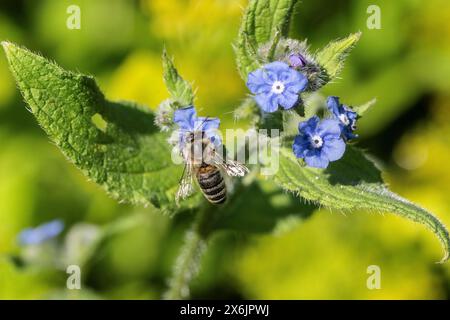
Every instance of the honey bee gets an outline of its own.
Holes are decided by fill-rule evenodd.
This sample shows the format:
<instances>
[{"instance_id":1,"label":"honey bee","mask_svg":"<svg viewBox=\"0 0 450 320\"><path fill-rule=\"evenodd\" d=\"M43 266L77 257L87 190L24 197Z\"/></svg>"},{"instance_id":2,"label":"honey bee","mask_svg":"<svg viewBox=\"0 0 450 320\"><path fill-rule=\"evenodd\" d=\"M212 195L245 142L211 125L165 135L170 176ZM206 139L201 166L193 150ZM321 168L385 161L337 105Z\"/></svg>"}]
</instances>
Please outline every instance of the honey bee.
<instances>
[{"instance_id":1,"label":"honey bee","mask_svg":"<svg viewBox=\"0 0 450 320\"><path fill-rule=\"evenodd\" d=\"M202 131L189 131L185 133L184 139L185 143L181 151L185 164L179 188L176 194L176 201L185 198L193 192L193 181L195 177L201 191L207 200L213 204L221 204L225 202L227 198L227 190L222 171L231 176L243 176L249 171L247 167L236 161L222 157L218 151L216 146L206 134Z\"/></svg>"}]
</instances>

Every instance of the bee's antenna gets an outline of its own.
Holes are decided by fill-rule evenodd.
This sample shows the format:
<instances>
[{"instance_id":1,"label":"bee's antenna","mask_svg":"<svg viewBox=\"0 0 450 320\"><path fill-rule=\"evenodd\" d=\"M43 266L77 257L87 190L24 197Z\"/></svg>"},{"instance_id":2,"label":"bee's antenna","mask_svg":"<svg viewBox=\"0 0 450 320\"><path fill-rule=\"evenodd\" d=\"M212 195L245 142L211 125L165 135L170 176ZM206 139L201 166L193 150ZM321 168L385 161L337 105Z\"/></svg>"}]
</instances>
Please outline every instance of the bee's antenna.
<instances>
[{"instance_id":1,"label":"bee's antenna","mask_svg":"<svg viewBox=\"0 0 450 320\"><path fill-rule=\"evenodd\" d=\"M204 126L202 125L204 125L206 121L209 121L207 120L211 117L208 116L206 117L205 118L202 123L201 122L197 128L195 128L195 132L196 131L202 127Z\"/></svg>"}]
</instances>

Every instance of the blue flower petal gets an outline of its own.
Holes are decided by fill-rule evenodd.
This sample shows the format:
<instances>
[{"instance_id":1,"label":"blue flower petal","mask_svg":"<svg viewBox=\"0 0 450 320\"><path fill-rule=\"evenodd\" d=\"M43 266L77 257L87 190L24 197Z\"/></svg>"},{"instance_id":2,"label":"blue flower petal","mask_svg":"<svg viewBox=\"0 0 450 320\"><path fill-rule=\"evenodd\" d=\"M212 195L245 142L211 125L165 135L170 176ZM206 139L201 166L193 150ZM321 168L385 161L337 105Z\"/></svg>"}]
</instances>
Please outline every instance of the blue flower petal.
<instances>
[{"instance_id":1,"label":"blue flower petal","mask_svg":"<svg viewBox=\"0 0 450 320\"><path fill-rule=\"evenodd\" d=\"M220 119L216 118L203 117L199 117L195 119L194 124L194 129L200 131L205 131L213 129L218 129L220 125Z\"/></svg>"},{"instance_id":2,"label":"blue flower petal","mask_svg":"<svg viewBox=\"0 0 450 320\"><path fill-rule=\"evenodd\" d=\"M348 126L343 126L342 132L345 139L348 140L354 139L358 137L358 135L353 133L353 130Z\"/></svg>"},{"instance_id":3,"label":"blue flower petal","mask_svg":"<svg viewBox=\"0 0 450 320\"><path fill-rule=\"evenodd\" d=\"M358 116L358 114L354 111L347 107L344 108L344 109L346 113L349 120L356 120Z\"/></svg>"},{"instance_id":4,"label":"blue flower petal","mask_svg":"<svg viewBox=\"0 0 450 320\"><path fill-rule=\"evenodd\" d=\"M215 147L219 147L222 143L222 141L220 136L217 130L209 130L205 132L205 134L215 146Z\"/></svg>"},{"instance_id":5,"label":"blue flower petal","mask_svg":"<svg viewBox=\"0 0 450 320\"><path fill-rule=\"evenodd\" d=\"M23 230L19 233L18 238L19 243L23 245L35 243L39 243L43 240L41 240L41 235L38 233L36 231L35 233L33 228L28 228Z\"/></svg>"},{"instance_id":6,"label":"blue flower petal","mask_svg":"<svg viewBox=\"0 0 450 320\"><path fill-rule=\"evenodd\" d=\"M339 111L340 102L339 104L339 98L335 96L331 96L327 98L327 106L330 111L335 117L339 117L340 112Z\"/></svg>"},{"instance_id":7,"label":"blue flower petal","mask_svg":"<svg viewBox=\"0 0 450 320\"><path fill-rule=\"evenodd\" d=\"M317 127L317 132L321 137L330 136L338 137L340 136L342 132L342 128L339 121L334 119L324 119Z\"/></svg>"},{"instance_id":8,"label":"blue flower petal","mask_svg":"<svg viewBox=\"0 0 450 320\"><path fill-rule=\"evenodd\" d=\"M49 237L54 237L58 235L63 230L64 226L63 222L60 220L54 220L50 222L45 224L40 227L40 230Z\"/></svg>"},{"instance_id":9,"label":"blue flower petal","mask_svg":"<svg viewBox=\"0 0 450 320\"><path fill-rule=\"evenodd\" d=\"M297 102L299 98L297 94L290 93L286 91L283 94L279 95L279 105L280 105L285 109L289 109L293 107Z\"/></svg>"},{"instance_id":10,"label":"blue flower petal","mask_svg":"<svg viewBox=\"0 0 450 320\"><path fill-rule=\"evenodd\" d=\"M318 153L320 154L314 154L308 155L305 157L305 161L308 166L318 168L325 169L328 165L330 161L329 160L325 155Z\"/></svg>"},{"instance_id":11,"label":"blue flower petal","mask_svg":"<svg viewBox=\"0 0 450 320\"><path fill-rule=\"evenodd\" d=\"M271 94L270 95L264 94L260 94L256 96L255 95L255 100L264 112L268 112L269 113L278 110L278 100L276 96Z\"/></svg>"},{"instance_id":12,"label":"blue flower petal","mask_svg":"<svg viewBox=\"0 0 450 320\"><path fill-rule=\"evenodd\" d=\"M248 76L248 80L246 84L247 86L253 94L259 94L265 92L270 92L271 87L270 83L269 83L264 69L258 69L258 70L251 72Z\"/></svg>"},{"instance_id":13,"label":"blue flower petal","mask_svg":"<svg viewBox=\"0 0 450 320\"><path fill-rule=\"evenodd\" d=\"M281 76L283 72L283 71L287 71L291 70L296 71L292 69L291 69L288 64L278 61L277 61L264 65L263 69L266 71L272 81L281 80Z\"/></svg>"},{"instance_id":14,"label":"blue flower petal","mask_svg":"<svg viewBox=\"0 0 450 320\"><path fill-rule=\"evenodd\" d=\"M19 243L23 245L38 244L42 243L55 237L59 235L63 231L64 227L64 223L60 220L54 220L50 222L39 226L35 228L28 228L23 230L18 236Z\"/></svg>"},{"instance_id":15,"label":"blue flower petal","mask_svg":"<svg viewBox=\"0 0 450 320\"><path fill-rule=\"evenodd\" d=\"M217 118L199 117L195 120L195 130L202 131L203 131L208 138L217 146L221 144L221 141L218 129L220 125L220 119Z\"/></svg>"},{"instance_id":16,"label":"blue flower petal","mask_svg":"<svg viewBox=\"0 0 450 320\"><path fill-rule=\"evenodd\" d=\"M299 132L313 136L318 124L320 120L321 119L317 116L314 116L304 122L299 123Z\"/></svg>"},{"instance_id":17,"label":"blue flower petal","mask_svg":"<svg viewBox=\"0 0 450 320\"><path fill-rule=\"evenodd\" d=\"M356 121L358 117L358 114L350 108L344 105L340 104L338 97L330 96L327 100L327 104L328 108L333 115L341 124L342 131L342 135L348 140L354 139L358 136L353 133ZM345 117L347 119L344 122Z\"/></svg>"},{"instance_id":18,"label":"blue flower petal","mask_svg":"<svg viewBox=\"0 0 450 320\"><path fill-rule=\"evenodd\" d=\"M288 91L293 93L297 93L297 94L305 89L308 83L306 76L299 72L291 69L291 76L288 82L285 83L286 89Z\"/></svg>"},{"instance_id":19,"label":"blue flower petal","mask_svg":"<svg viewBox=\"0 0 450 320\"><path fill-rule=\"evenodd\" d=\"M324 143L322 149L322 154L327 157L329 161L335 161L341 159L345 152L346 146L345 142L340 138L336 139L330 138L326 139L324 139Z\"/></svg>"},{"instance_id":20,"label":"blue flower petal","mask_svg":"<svg viewBox=\"0 0 450 320\"><path fill-rule=\"evenodd\" d=\"M182 147L186 144L186 137L190 132L197 131L201 131L205 133L216 146L218 146L222 143L218 129L220 125L220 120L217 118L202 117L198 117L197 118L195 108L192 106L185 108L176 110L174 114L174 122L179 125L179 146Z\"/></svg>"},{"instance_id":21,"label":"blue flower petal","mask_svg":"<svg viewBox=\"0 0 450 320\"><path fill-rule=\"evenodd\" d=\"M298 135L294 138L293 149L294 155L298 158L304 158L305 154L309 149L311 147L310 142L307 136L303 135Z\"/></svg>"},{"instance_id":22,"label":"blue flower petal","mask_svg":"<svg viewBox=\"0 0 450 320\"><path fill-rule=\"evenodd\" d=\"M190 106L185 108L175 110L173 120L179 127L180 129L190 131L194 130L195 126L196 112L194 106Z\"/></svg>"}]
</instances>

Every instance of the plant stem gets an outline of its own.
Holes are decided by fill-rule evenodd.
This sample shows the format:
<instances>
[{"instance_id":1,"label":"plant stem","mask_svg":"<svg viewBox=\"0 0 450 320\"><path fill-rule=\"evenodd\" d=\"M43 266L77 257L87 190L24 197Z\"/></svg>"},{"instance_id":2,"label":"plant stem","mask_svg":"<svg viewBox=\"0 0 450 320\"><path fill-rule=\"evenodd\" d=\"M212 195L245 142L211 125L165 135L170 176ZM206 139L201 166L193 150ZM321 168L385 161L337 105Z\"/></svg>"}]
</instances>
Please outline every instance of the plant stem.
<instances>
[{"instance_id":1,"label":"plant stem","mask_svg":"<svg viewBox=\"0 0 450 320\"><path fill-rule=\"evenodd\" d=\"M191 228L186 232L185 241L177 258L175 264L172 277L169 282L169 288L164 297L165 299L176 300L185 299L189 297L189 285L191 280L198 274L201 257L205 251L207 239L210 233L211 229L210 227L213 216L214 207L208 204L204 209L199 211Z\"/></svg>"},{"instance_id":2,"label":"plant stem","mask_svg":"<svg viewBox=\"0 0 450 320\"><path fill-rule=\"evenodd\" d=\"M215 224L219 216L224 212L230 208L230 206L236 198L235 195L240 193L243 187L242 179L235 182L233 191L229 193L230 198L225 205L220 207L211 205L210 203L206 203L204 207L199 210L191 227L185 234L185 241L176 260L173 270L173 274L169 282L169 287L163 297L169 300L174 300L187 299L189 296L189 285L191 281L199 272L200 261L207 246L207 241L217 226Z\"/></svg>"}]
</instances>

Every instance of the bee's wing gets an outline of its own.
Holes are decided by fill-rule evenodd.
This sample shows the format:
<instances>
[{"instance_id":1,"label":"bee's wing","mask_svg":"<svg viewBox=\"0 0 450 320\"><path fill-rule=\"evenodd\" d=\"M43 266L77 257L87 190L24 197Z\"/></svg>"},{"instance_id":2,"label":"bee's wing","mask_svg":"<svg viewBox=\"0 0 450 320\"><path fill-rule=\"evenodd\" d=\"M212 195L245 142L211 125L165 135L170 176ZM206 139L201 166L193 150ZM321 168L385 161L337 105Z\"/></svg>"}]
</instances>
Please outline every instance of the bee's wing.
<instances>
[{"instance_id":1,"label":"bee's wing","mask_svg":"<svg viewBox=\"0 0 450 320\"><path fill-rule=\"evenodd\" d=\"M226 158L224 159L221 155L216 152L213 152L211 159L212 164L213 164L220 168L224 170L227 175L232 176L243 176L250 171L249 170L245 165L244 165L236 161Z\"/></svg>"},{"instance_id":2,"label":"bee's wing","mask_svg":"<svg viewBox=\"0 0 450 320\"><path fill-rule=\"evenodd\" d=\"M179 200L188 197L194 191L193 182L193 169L191 165L187 163L186 163L184 167L182 175L180 179L179 186L175 197L176 203L179 203Z\"/></svg>"}]
</instances>

